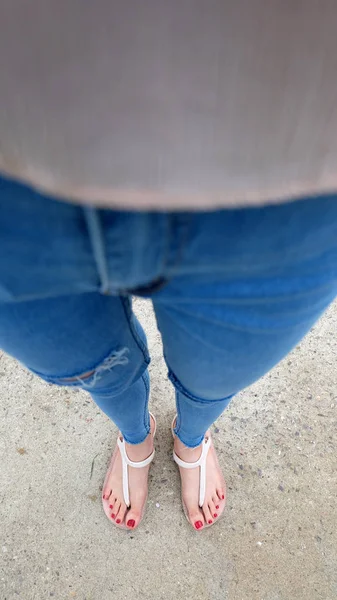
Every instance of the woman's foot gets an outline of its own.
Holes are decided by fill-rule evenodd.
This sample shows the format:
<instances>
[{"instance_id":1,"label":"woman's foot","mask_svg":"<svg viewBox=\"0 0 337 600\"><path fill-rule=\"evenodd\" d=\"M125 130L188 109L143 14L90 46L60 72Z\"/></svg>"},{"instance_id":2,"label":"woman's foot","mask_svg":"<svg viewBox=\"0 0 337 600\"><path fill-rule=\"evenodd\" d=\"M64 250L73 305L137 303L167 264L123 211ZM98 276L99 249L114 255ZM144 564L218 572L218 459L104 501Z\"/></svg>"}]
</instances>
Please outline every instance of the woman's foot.
<instances>
[{"instance_id":1,"label":"woman's foot","mask_svg":"<svg viewBox=\"0 0 337 600\"><path fill-rule=\"evenodd\" d=\"M123 493L122 460L118 446L115 451L112 467L109 475L102 491L103 501L109 509L108 513L110 517L117 525L126 527L129 529L135 529L139 524L142 518L145 504L147 499L149 465L141 468L135 468L128 466L129 491L130 501L130 508L126 506ZM135 445L125 443L125 447L128 458L132 461L137 462L143 461L150 456L153 451L154 445L153 441L155 428L155 422L151 415L151 431L143 443Z\"/></svg>"},{"instance_id":2,"label":"woman's foot","mask_svg":"<svg viewBox=\"0 0 337 600\"><path fill-rule=\"evenodd\" d=\"M206 483L205 498L203 506L199 507L200 468L187 469L179 466L182 489L182 499L186 512L187 517L194 529L199 530L208 525L212 525L220 516L225 508L226 492L225 482L221 471L213 444L210 445L206 460ZM187 447L174 435L174 451L181 460L191 463L195 462L201 457L201 446L192 449ZM206 436L210 435L208 431Z\"/></svg>"}]
</instances>

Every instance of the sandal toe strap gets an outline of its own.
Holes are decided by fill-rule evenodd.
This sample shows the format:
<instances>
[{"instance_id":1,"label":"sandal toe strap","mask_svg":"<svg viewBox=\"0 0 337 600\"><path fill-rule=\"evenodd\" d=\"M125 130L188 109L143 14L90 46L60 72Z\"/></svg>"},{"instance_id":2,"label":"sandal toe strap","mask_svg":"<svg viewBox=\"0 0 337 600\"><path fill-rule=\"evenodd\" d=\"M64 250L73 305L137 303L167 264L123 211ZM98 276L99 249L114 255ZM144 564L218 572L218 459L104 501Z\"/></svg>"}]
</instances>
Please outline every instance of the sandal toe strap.
<instances>
[{"instance_id":1,"label":"sandal toe strap","mask_svg":"<svg viewBox=\"0 0 337 600\"><path fill-rule=\"evenodd\" d=\"M202 444L202 450L200 458L196 461L191 463L184 461L173 451L173 458L176 463L181 467L187 469L191 469L195 468L200 467L199 484L199 506L202 507L204 503L205 498L206 484L206 462L209 449L211 445L211 441L210 437L204 437Z\"/></svg>"},{"instance_id":2,"label":"sandal toe strap","mask_svg":"<svg viewBox=\"0 0 337 600\"><path fill-rule=\"evenodd\" d=\"M131 461L128 456L126 450L125 445L124 438L118 437L117 442L120 452L122 460L122 472L123 492L124 500L127 507L130 507L129 485L128 466L135 468L142 468L148 466L153 460L155 453L155 449L148 458L142 461Z\"/></svg>"}]
</instances>

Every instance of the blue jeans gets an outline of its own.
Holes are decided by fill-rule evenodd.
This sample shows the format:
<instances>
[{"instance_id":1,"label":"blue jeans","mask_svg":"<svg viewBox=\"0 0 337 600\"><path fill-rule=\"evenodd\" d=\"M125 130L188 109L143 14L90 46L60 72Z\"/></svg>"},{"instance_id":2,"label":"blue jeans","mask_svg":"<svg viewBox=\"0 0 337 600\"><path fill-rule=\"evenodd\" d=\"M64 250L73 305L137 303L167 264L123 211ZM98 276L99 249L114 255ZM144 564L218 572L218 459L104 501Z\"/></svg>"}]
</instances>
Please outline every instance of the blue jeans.
<instances>
[{"instance_id":1,"label":"blue jeans","mask_svg":"<svg viewBox=\"0 0 337 600\"><path fill-rule=\"evenodd\" d=\"M193 448L200 443L208 427L223 412L233 395L252 383L268 371L296 345L337 294L337 198L333 196L315 197L278 206L197 213L143 213L101 210L73 205L45 197L30 188L6 179L0 179L0 346L46 381L69 386L82 386L121 430L127 442L136 444L144 440L149 431L149 378L147 368L150 360L143 330L132 312L131 295L151 298L161 334L170 379L176 390L177 414L176 434L184 444Z\"/></svg>"}]
</instances>

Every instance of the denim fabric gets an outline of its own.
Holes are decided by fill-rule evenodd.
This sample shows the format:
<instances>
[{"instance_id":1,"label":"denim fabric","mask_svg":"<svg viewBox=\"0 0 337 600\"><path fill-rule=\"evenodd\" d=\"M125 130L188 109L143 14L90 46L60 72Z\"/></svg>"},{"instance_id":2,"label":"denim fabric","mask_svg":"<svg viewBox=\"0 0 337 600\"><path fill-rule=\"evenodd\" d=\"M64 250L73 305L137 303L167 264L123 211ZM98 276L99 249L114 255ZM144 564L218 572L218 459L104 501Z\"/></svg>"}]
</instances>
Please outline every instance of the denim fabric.
<instances>
[{"instance_id":1,"label":"denim fabric","mask_svg":"<svg viewBox=\"0 0 337 600\"><path fill-rule=\"evenodd\" d=\"M88 391L100 407L118 426L129 443L140 443L149 432L149 381L147 369L149 359L144 332L132 312L131 295L138 295L152 300L162 338L170 378L175 388L178 414L176 434L190 448L198 445L210 424L222 413L233 395L259 378L283 358L311 327L337 294L337 196L310 198L277 206L198 213L144 213L101 210L77 206L45 197L28 187L0 178L0 346L47 381L62 385L80 386Z\"/></svg>"}]
</instances>

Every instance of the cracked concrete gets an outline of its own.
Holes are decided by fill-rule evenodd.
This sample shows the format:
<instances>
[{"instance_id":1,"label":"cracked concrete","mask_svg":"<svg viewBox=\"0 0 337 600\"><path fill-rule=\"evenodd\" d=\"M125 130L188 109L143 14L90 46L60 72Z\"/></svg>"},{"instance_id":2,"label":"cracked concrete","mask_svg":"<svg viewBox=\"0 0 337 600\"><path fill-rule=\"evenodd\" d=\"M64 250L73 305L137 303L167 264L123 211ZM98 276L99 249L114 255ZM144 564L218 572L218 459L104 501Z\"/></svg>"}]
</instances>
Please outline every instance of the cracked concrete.
<instances>
[{"instance_id":1,"label":"cracked concrete","mask_svg":"<svg viewBox=\"0 0 337 600\"><path fill-rule=\"evenodd\" d=\"M174 411L173 389L167 380L161 345L150 303L136 300L136 311L147 332L151 354L151 407L158 419L157 452L151 472L148 509L139 530L130 533L118 530L107 522L100 503L100 491L115 440L115 427L82 390L59 388L43 382L5 355L0 356L1 410L1 505L0 592L1 600L70 600L153 600L221 600L333 600L337 599L336 455L337 370L336 363L337 304L333 305L303 342L282 362L260 381L237 396L213 428L213 436L228 485L228 502L224 517L218 525L197 534L186 522L180 506L178 473L171 459L170 421Z\"/></svg>"}]
</instances>

